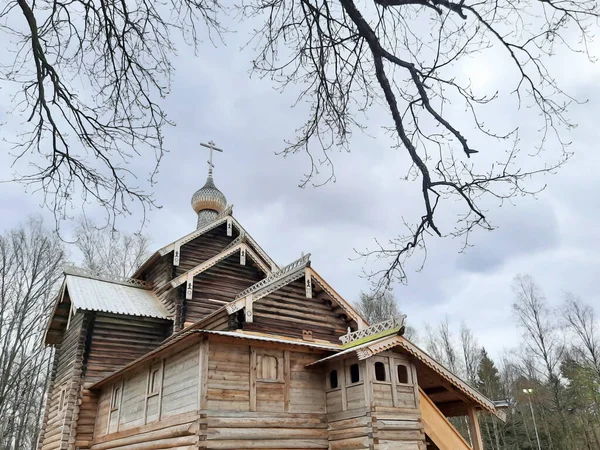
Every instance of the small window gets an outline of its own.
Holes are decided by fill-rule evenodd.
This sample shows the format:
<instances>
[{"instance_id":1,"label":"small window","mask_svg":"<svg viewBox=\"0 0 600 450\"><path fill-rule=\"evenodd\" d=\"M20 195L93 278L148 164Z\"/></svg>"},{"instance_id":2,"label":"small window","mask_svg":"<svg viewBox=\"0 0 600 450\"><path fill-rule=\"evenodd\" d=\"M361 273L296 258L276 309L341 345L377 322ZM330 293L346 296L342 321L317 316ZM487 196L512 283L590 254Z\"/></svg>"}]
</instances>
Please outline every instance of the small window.
<instances>
[{"instance_id":1,"label":"small window","mask_svg":"<svg viewBox=\"0 0 600 450\"><path fill-rule=\"evenodd\" d=\"M375 377L377 381L386 381L386 370L385 366L383 362L376 362L374 366L375 368Z\"/></svg>"},{"instance_id":2,"label":"small window","mask_svg":"<svg viewBox=\"0 0 600 450\"><path fill-rule=\"evenodd\" d=\"M66 404L66 389L62 389L60 393L59 407L59 411L61 411L65 408Z\"/></svg>"},{"instance_id":3,"label":"small window","mask_svg":"<svg viewBox=\"0 0 600 450\"><path fill-rule=\"evenodd\" d=\"M150 378L148 388L148 395L151 395L159 393L161 381L160 383L160 369L156 369L151 371Z\"/></svg>"},{"instance_id":4,"label":"small window","mask_svg":"<svg viewBox=\"0 0 600 450\"><path fill-rule=\"evenodd\" d=\"M267 355L259 356L257 376L260 380L274 381L278 381L278 359L274 356Z\"/></svg>"},{"instance_id":5,"label":"small window","mask_svg":"<svg viewBox=\"0 0 600 450\"><path fill-rule=\"evenodd\" d=\"M409 382L408 370L407 366L403 365L398 365L397 368L398 382L404 384L408 384Z\"/></svg>"},{"instance_id":6,"label":"small window","mask_svg":"<svg viewBox=\"0 0 600 450\"><path fill-rule=\"evenodd\" d=\"M359 365L357 364L353 364L351 365L350 366L350 377L351 383L358 383L360 380L360 374Z\"/></svg>"},{"instance_id":7,"label":"small window","mask_svg":"<svg viewBox=\"0 0 600 450\"><path fill-rule=\"evenodd\" d=\"M111 411L117 410L119 408L121 392L121 387L116 387L115 389L114 387L113 395L111 403Z\"/></svg>"},{"instance_id":8,"label":"small window","mask_svg":"<svg viewBox=\"0 0 600 450\"><path fill-rule=\"evenodd\" d=\"M334 389L338 387L338 377L337 370L331 370L329 374L329 378L330 388L333 389Z\"/></svg>"}]
</instances>

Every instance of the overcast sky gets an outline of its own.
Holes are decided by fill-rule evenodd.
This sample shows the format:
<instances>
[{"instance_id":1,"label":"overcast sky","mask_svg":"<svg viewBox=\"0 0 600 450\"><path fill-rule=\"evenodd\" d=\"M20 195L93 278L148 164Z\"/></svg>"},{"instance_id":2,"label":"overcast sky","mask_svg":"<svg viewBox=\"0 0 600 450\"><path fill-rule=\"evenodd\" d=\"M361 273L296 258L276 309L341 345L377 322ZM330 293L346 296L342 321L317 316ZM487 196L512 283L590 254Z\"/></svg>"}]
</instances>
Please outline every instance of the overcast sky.
<instances>
[{"instance_id":1,"label":"overcast sky","mask_svg":"<svg viewBox=\"0 0 600 450\"><path fill-rule=\"evenodd\" d=\"M368 119L369 135L359 133L353 137L351 153L338 153L334 158L337 181L318 188L299 189L298 184L309 167L305 154L285 159L274 154L284 148L284 139L292 137L304 118L303 108L290 108L297 94L292 90L280 94L267 79L249 78L250 49L240 50L247 37L240 33L226 36L227 46L203 46L198 57L184 47L174 61L172 93L163 105L177 127L166 130L166 146L171 150L163 160L155 193L161 209L150 212L146 233L151 237L154 250L195 229L195 215L190 205L191 195L205 182L207 152L198 144L213 139L225 152L215 156L215 182L234 206L234 215L281 266L310 251L315 269L350 302L370 286L361 274L366 261L357 259L354 250L372 247L374 238L384 241L402 232L402 217L415 218L415 211L421 211L420 199L414 196L414 185L402 180L409 163L403 151L392 148L380 125L390 125L388 117L375 114ZM422 332L425 322L436 324L447 316L456 329L463 320L473 330L479 342L497 356L504 349L518 346L520 333L511 312L513 276L529 272L543 288L552 305L558 305L565 290L573 291L598 309L600 294L596 287L600 264L600 240L596 222L600 217L598 170L600 164L598 114L600 107L599 67L579 58L557 62L558 69L570 67L560 75L568 92L590 101L571 110L571 118L580 125L570 135L576 155L558 174L544 179L549 187L535 198L519 198L511 205L490 209L490 219L499 228L492 232L477 232L472 238L473 247L460 254L462 243L448 239L430 239L424 270L408 272L408 285L394 288L398 304L412 325ZM22 185L0 184L0 213L4 230L16 224L30 214L42 214L50 220L50 215L40 207L41 193L25 193ZM490 61L467 59L461 69L482 89L496 84L505 74ZM509 123L515 119L515 110L508 105L495 109L493 119ZM4 142L0 160L3 175L8 173L8 145ZM139 226L139 216L120 221L121 228L132 230ZM19 129L2 130L14 136Z\"/></svg>"}]
</instances>

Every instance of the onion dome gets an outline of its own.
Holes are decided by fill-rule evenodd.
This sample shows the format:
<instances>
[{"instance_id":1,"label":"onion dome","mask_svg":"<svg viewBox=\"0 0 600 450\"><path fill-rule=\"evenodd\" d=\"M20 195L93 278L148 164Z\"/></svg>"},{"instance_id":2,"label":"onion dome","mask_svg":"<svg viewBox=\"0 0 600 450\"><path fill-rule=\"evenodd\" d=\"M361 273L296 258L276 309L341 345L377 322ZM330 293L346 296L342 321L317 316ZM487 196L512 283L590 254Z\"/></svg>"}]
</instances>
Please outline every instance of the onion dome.
<instances>
[{"instance_id":1,"label":"onion dome","mask_svg":"<svg viewBox=\"0 0 600 450\"><path fill-rule=\"evenodd\" d=\"M195 192L191 200L191 204L198 217L197 228L198 229L214 220L220 213L224 211L227 205L227 200L223 193L215 186L212 175L212 167L209 171L208 177L204 186Z\"/></svg>"}]
</instances>

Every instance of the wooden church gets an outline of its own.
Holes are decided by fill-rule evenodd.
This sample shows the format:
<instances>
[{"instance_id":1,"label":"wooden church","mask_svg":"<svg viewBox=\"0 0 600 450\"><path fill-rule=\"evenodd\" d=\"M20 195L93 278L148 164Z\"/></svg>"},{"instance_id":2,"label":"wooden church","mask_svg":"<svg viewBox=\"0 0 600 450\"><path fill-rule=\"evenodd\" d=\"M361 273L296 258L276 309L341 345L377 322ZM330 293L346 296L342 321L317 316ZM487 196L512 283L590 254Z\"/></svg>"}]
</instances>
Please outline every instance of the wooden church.
<instances>
[{"instance_id":1,"label":"wooden church","mask_svg":"<svg viewBox=\"0 0 600 450\"><path fill-rule=\"evenodd\" d=\"M234 217L231 208L213 182L211 160L206 184L192 196L192 206L197 215L197 229L155 252L129 280L94 276L80 270L68 269L45 332L45 343L56 348L39 445L40 450L328 449L482 450L478 414L502 415L493 402L456 376L403 336L404 316L371 325L318 274L307 255L283 267L278 266ZM467 416L470 439L463 438L447 418Z\"/></svg>"}]
</instances>

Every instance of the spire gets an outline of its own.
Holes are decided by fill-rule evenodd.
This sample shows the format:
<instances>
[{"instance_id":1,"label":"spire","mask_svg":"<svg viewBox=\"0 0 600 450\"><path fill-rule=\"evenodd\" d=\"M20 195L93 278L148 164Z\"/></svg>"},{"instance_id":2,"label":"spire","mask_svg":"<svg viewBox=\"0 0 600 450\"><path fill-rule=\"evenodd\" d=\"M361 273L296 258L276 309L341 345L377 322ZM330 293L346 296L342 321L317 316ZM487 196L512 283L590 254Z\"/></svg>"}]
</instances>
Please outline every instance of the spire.
<instances>
[{"instance_id":1,"label":"spire","mask_svg":"<svg viewBox=\"0 0 600 450\"><path fill-rule=\"evenodd\" d=\"M214 165L212 161L213 151L223 152L223 150L216 147L214 142L210 141L206 144L202 142L200 145L209 149L209 160L207 161L209 166L207 179L203 187L194 193L191 202L192 206L198 217L197 225L197 229L214 220L227 206L227 201L224 195L215 185L213 179L213 169Z\"/></svg>"}]
</instances>

